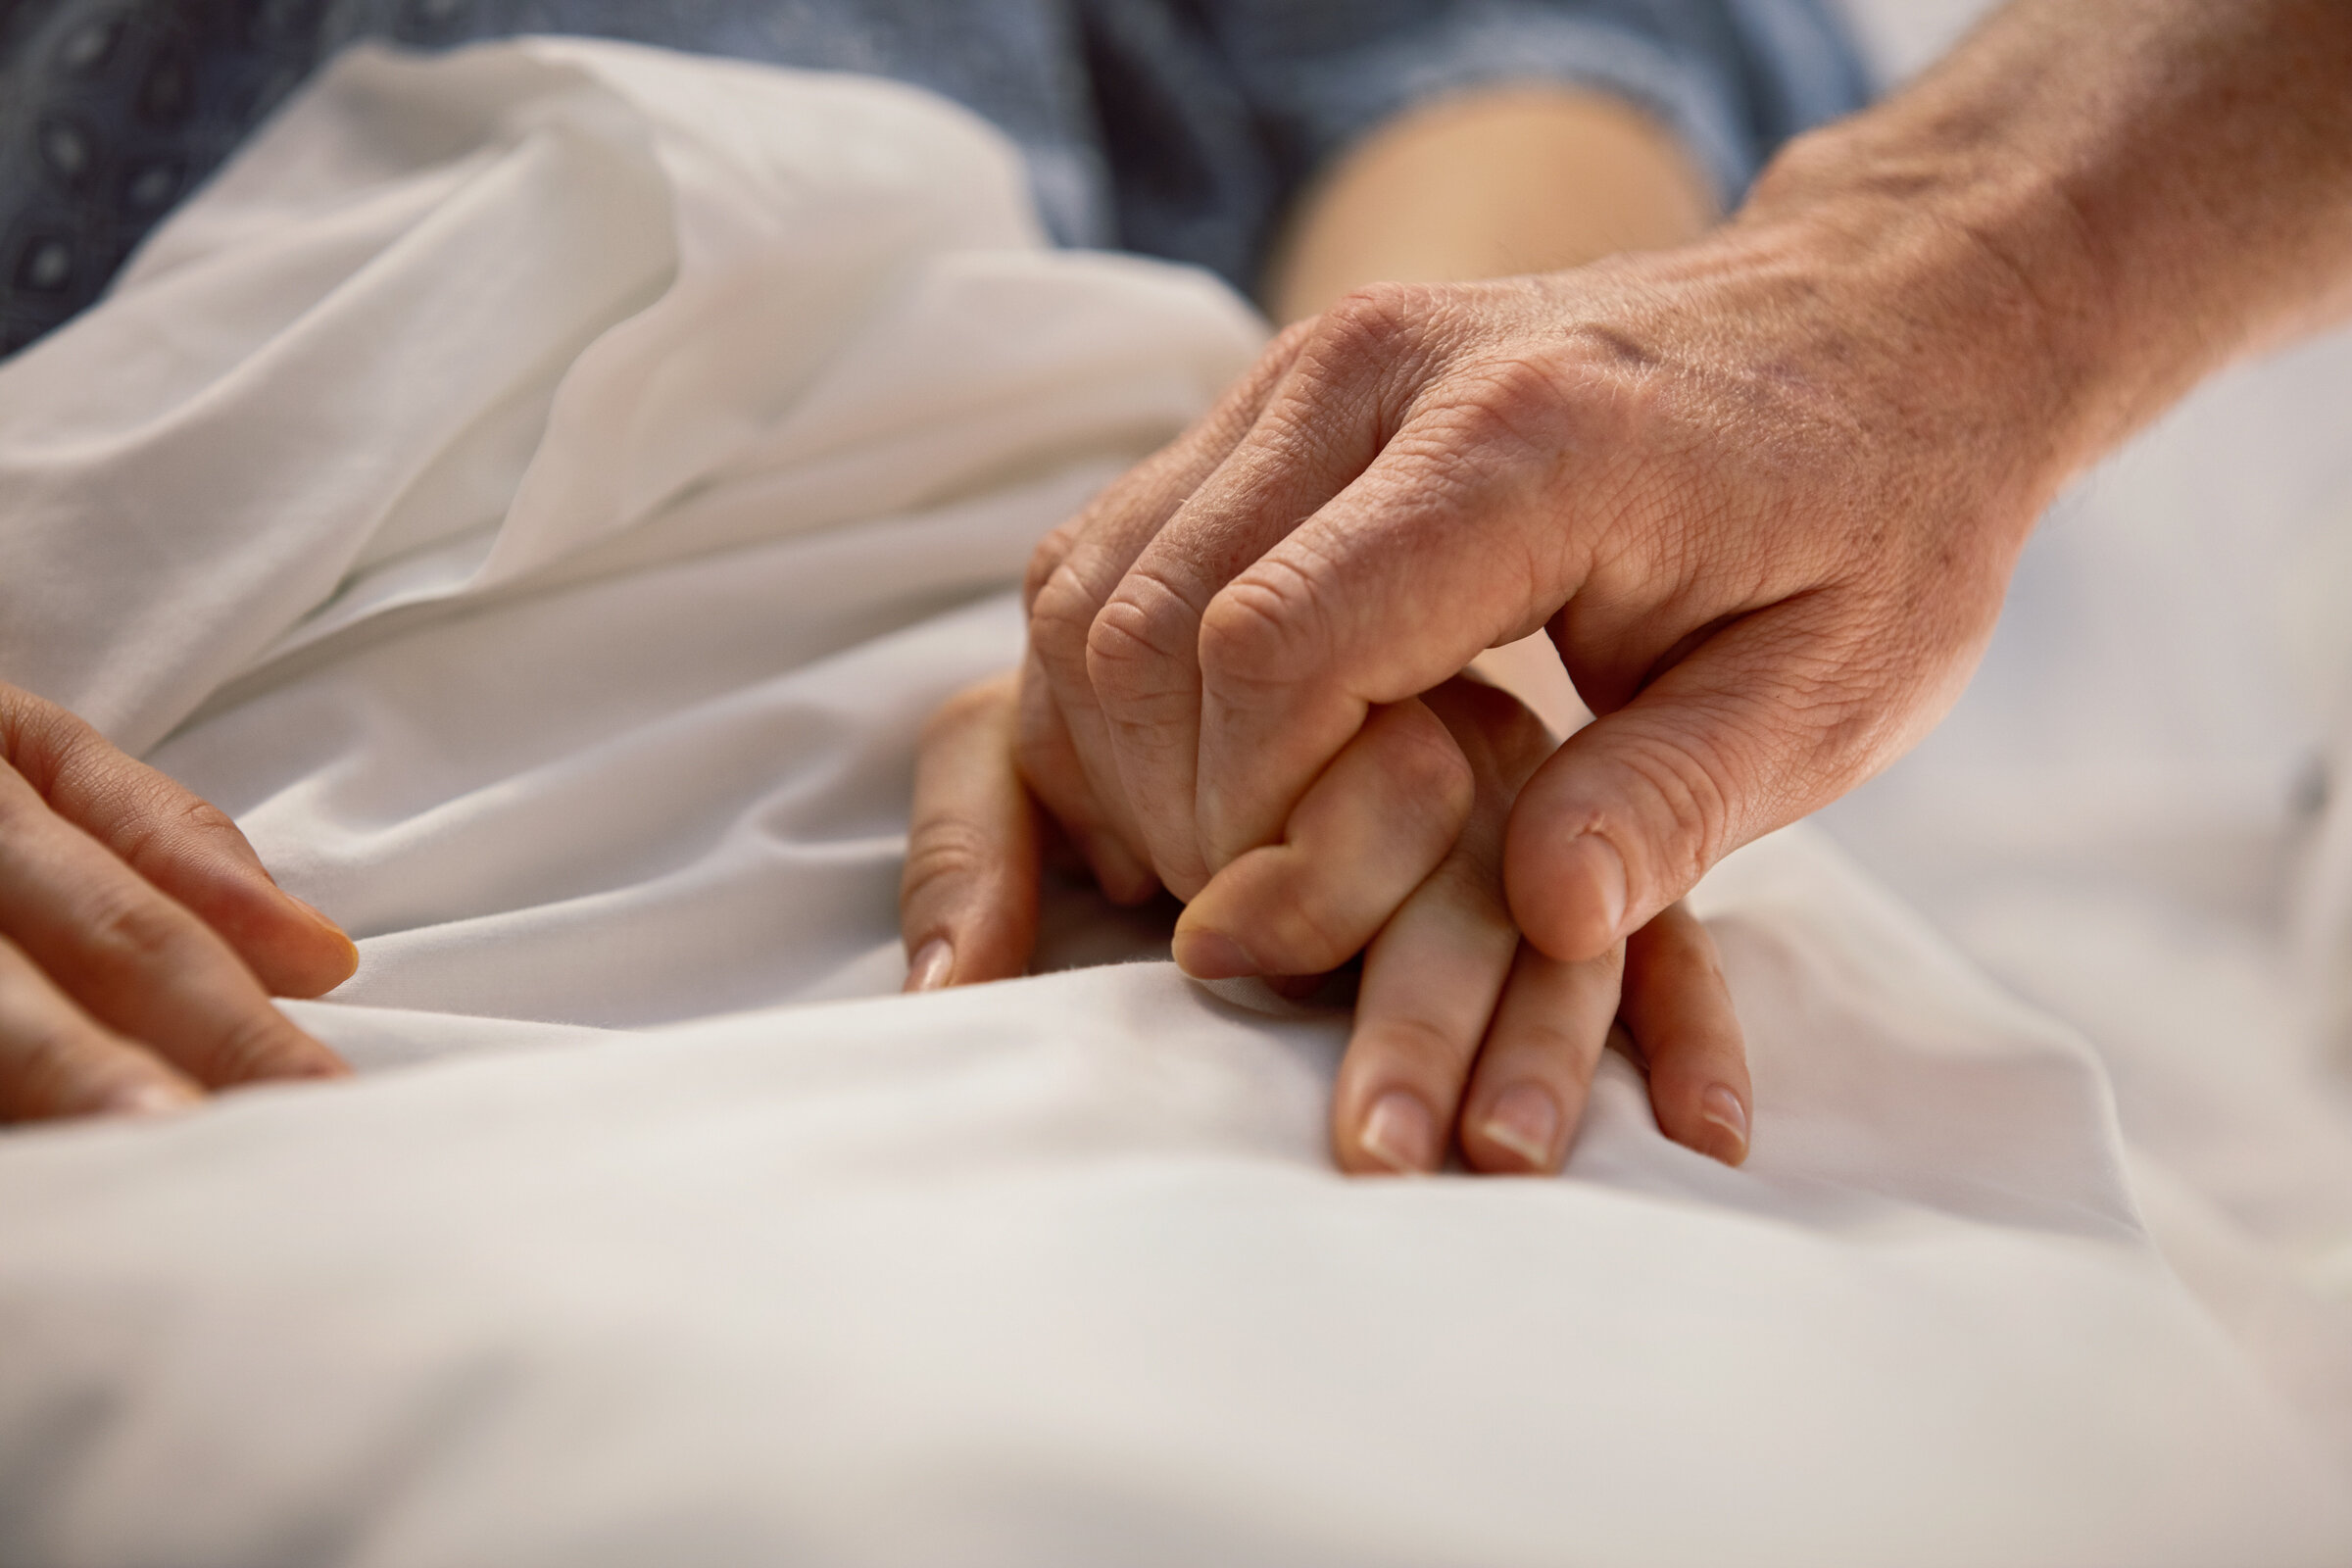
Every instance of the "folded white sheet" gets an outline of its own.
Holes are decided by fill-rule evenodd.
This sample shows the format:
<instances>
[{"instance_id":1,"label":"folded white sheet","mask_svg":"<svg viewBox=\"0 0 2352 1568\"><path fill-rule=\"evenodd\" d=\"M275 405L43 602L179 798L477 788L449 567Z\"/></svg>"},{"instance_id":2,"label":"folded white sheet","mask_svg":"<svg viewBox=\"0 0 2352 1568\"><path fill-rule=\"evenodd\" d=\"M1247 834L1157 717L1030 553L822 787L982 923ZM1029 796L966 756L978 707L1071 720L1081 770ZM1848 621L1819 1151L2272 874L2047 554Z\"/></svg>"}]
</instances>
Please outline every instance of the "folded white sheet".
<instances>
[{"instance_id":1,"label":"folded white sheet","mask_svg":"<svg viewBox=\"0 0 2352 1568\"><path fill-rule=\"evenodd\" d=\"M2067 1030L2007 1001L1815 838L1788 834L1735 858L1704 890L1756 1057L1757 1142L1747 1169L1724 1171L1658 1137L1633 1068L1612 1058L1563 1181L1347 1183L1329 1169L1321 1126L1341 1020L1251 1011L1145 962L903 1000L891 909L913 730L932 703L1018 647L1007 583L1037 532L1200 409L1259 340L1248 310L1195 273L1041 248L1010 154L988 129L906 88L538 40L422 64L364 53L338 65L147 250L104 307L0 371L0 674L68 703L235 812L283 878L362 937L361 976L300 1017L366 1065L429 1062L345 1086L245 1093L176 1124L19 1132L0 1142L0 1562L80 1564L827 1562L2330 1564L2352 1549L2352 1513L2309 1428L2160 1259L2140 1225L2102 1070ZM1141 952L1134 926L1061 910L1070 951Z\"/></svg>"}]
</instances>

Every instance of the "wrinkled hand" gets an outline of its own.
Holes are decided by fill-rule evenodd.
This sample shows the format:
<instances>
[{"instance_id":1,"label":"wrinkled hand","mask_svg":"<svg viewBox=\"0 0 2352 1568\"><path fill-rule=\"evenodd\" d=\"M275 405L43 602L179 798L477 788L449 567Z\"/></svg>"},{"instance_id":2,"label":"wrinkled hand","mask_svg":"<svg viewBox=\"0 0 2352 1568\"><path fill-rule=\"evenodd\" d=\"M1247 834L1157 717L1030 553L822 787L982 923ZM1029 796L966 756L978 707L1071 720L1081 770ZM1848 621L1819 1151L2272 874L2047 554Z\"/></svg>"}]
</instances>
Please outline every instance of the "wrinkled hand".
<instances>
[{"instance_id":1,"label":"wrinkled hand","mask_svg":"<svg viewBox=\"0 0 2352 1568\"><path fill-rule=\"evenodd\" d=\"M1333 1099L1332 1143L1342 1167L1355 1172L1433 1171L1455 1142L1471 1169L1496 1173L1555 1171L1564 1159L1604 1045L1619 1025L1645 1058L1658 1124L1677 1141L1737 1165L1746 1152L1750 1093L1741 1038L1706 931L1677 904L1622 944L1581 962L1557 962L1522 941L1504 906L1499 856L1513 796L1552 747L1548 733L1512 696L1461 678L1374 716L1375 741L1321 777L1287 823L1282 841L1243 856L1198 893L1178 925L1178 944L1204 927L1248 933L1270 975L1310 975L1364 954L1355 1021ZM1009 676L964 692L937 715L924 737L901 905L911 991L1020 974L1036 938L1042 849L1051 831L1015 768L1016 687Z\"/></svg>"},{"instance_id":2,"label":"wrinkled hand","mask_svg":"<svg viewBox=\"0 0 2352 1568\"><path fill-rule=\"evenodd\" d=\"M1030 571L1031 644L1019 741L1022 771L1114 897L1141 898L1161 882L1183 898L1279 838L1320 779L1353 769L1386 772L1417 742L1397 715L1487 649L1546 627L1579 692L1599 717L1535 769L1511 812L1503 859L1509 910L1537 948L1562 961L1599 957L1665 909L1728 851L1831 800L1895 757L1950 705L1989 632L2018 546L2057 478L2029 392L1982 397L1984 354L1963 362L1925 333L1938 300L1908 300L1879 250L1828 227L1748 220L1685 249L1496 283L1369 287L1289 332L1200 425L1113 487L1039 550ZM1203 914L1179 955L1196 974L1280 966ZM1917 244L1961 248L1921 271L2001 287L1997 266L1938 232Z\"/></svg>"},{"instance_id":3,"label":"wrinkled hand","mask_svg":"<svg viewBox=\"0 0 2352 1568\"><path fill-rule=\"evenodd\" d=\"M14 687L0 685L0 1120L173 1108L201 1099L203 1090L269 1079L329 1076L348 1070L335 1054L279 1014L269 996L318 996L350 976L357 962L354 946L331 921L275 887L243 836L224 815L155 770L123 755L73 714Z\"/></svg>"}]
</instances>

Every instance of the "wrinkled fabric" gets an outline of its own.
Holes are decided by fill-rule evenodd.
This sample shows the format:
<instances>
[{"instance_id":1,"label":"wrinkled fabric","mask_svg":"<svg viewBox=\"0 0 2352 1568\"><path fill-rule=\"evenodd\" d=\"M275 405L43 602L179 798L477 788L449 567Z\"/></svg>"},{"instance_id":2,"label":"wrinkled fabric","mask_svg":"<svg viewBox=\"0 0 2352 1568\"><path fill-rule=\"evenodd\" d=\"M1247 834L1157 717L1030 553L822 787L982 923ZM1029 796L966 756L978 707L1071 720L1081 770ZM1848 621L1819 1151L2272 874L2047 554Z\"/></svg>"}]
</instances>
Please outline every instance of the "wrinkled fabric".
<instances>
[{"instance_id":1,"label":"wrinkled fabric","mask_svg":"<svg viewBox=\"0 0 2352 1568\"><path fill-rule=\"evenodd\" d=\"M1065 896L1051 912L1050 960L1141 959L909 1000L892 922L915 730L939 698L1017 652L1012 582L1033 537L1199 411L1259 346L1261 323L1204 273L1046 248L1011 143L912 89L594 44L536 41L416 61L349 56L155 240L108 302L0 370L0 674L62 701L234 812L273 868L361 938L359 977L294 1014L364 1068L358 1082L240 1092L177 1121L19 1130L0 1143L0 1559L12 1564L1098 1563L2322 1565L2343 1561L2352 1516L2311 1428L2151 1244L2098 1057L2070 1030L2005 997L1814 836L1787 833L1735 856L1701 890L1754 1057L1756 1142L1737 1172L1661 1138L1634 1064L1610 1056L1562 1180L1354 1182L1332 1169L1323 1120L1345 1018L1184 981L1152 925Z\"/></svg>"},{"instance_id":2,"label":"wrinkled fabric","mask_svg":"<svg viewBox=\"0 0 2352 1568\"><path fill-rule=\"evenodd\" d=\"M137 241L326 58L362 38L430 50L531 31L595 35L792 66L887 74L947 94L991 120L1021 144L1035 199L1062 244L1122 247L1207 266L1249 289L1280 211L1316 168L1370 128L1421 100L1502 80L1559 80L1617 94L1651 111L1680 135L1728 200L1783 138L1860 104L1865 80L1846 34L1821 0L14 0L0 6L0 355L35 338L93 300Z\"/></svg>"}]
</instances>

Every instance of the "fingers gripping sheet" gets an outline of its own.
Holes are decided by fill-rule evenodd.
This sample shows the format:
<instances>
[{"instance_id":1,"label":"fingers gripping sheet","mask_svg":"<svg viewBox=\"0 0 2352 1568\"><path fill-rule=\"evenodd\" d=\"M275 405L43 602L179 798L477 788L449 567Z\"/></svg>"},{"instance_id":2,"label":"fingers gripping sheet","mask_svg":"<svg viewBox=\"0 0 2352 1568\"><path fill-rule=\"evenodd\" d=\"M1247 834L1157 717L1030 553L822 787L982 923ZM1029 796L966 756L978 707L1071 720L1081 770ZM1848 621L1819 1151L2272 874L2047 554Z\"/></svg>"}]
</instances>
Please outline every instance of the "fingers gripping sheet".
<instances>
[{"instance_id":1,"label":"fingers gripping sheet","mask_svg":"<svg viewBox=\"0 0 2352 1568\"><path fill-rule=\"evenodd\" d=\"M2297 1414L2171 1275L2140 1229L2101 1069L2063 1028L2004 999L1812 836L1784 834L1737 857L1703 890L1755 1054L1758 1133L1748 1168L1726 1171L1658 1137L1635 1067L1610 1057L1565 1180L1345 1182L1324 1154L1324 1107L1345 1019L1250 1010L1144 961L906 1000L891 919L914 732L932 704L1018 650L1012 583L1035 536L1202 408L1259 342L1248 310L1195 273L1041 248L1012 155L988 129L906 88L536 40L421 63L364 53L337 65L148 248L103 307L0 370L0 674L68 704L235 813L283 879L362 938L361 975L301 1020L373 1071L352 1085L241 1093L178 1123L16 1132L0 1142L0 1560L12 1564L1263 1563L2326 1564L2352 1543L2338 1481ZM1073 906L1076 946L1145 947Z\"/></svg>"}]
</instances>

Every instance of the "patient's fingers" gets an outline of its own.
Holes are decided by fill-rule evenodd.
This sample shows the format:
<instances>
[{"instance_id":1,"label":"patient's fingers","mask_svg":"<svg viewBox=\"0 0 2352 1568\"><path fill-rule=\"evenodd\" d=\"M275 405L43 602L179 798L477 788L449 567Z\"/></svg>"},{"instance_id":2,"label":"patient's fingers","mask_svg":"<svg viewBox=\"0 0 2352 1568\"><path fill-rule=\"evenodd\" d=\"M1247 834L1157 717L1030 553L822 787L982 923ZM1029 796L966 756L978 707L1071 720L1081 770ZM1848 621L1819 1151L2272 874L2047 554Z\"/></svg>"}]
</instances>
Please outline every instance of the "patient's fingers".
<instances>
[{"instance_id":1,"label":"patient's fingers","mask_svg":"<svg viewBox=\"0 0 2352 1568\"><path fill-rule=\"evenodd\" d=\"M143 1049L94 1023L14 946L0 939L0 1122L112 1112L145 1113L172 1109L200 1102L203 1092L189 1079Z\"/></svg>"},{"instance_id":2,"label":"patient's fingers","mask_svg":"<svg viewBox=\"0 0 2352 1568\"><path fill-rule=\"evenodd\" d=\"M1016 677L1007 674L962 692L936 713L926 728L917 761L913 808L900 902L903 938L909 956L908 992L1009 977L1023 973L1036 940L1042 823L1015 765Z\"/></svg>"},{"instance_id":3,"label":"patient's fingers","mask_svg":"<svg viewBox=\"0 0 2352 1568\"><path fill-rule=\"evenodd\" d=\"M1522 941L1462 1106L1459 1135L1465 1161L1477 1171L1544 1174L1559 1169L1586 1106L1592 1081L1617 1010L1624 951L1619 948L1576 963L1561 963Z\"/></svg>"},{"instance_id":4,"label":"patient's fingers","mask_svg":"<svg viewBox=\"0 0 2352 1568\"><path fill-rule=\"evenodd\" d=\"M1481 831L1475 820L1452 856L1423 883L1380 934L1366 955L1353 1030L1335 1085L1332 1109L1333 1148L1342 1168L1354 1173L1413 1173L1434 1170L1445 1156L1463 1088L1519 946L1493 856L1501 836L1499 818Z\"/></svg>"},{"instance_id":5,"label":"patient's fingers","mask_svg":"<svg viewBox=\"0 0 2352 1568\"><path fill-rule=\"evenodd\" d=\"M1604 1044L1621 1028L1631 1029L1650 1054L1652 1098L1667 1135L1733 1164L1744 1156L1749 1094L1740 1035L1707 932L1681 905L1671 906L1624 947L1575 964L1561 964L1521 941L1506 906L1499 864L1512 800L1553 744L1542 725L1514 697L1459 678L1427 696L1471 767L1475 799L1459 835L1440 867L1414 889L1367 951L1351 1039L1333 1093L1333 1145L1340 1165L1352 1172L1434 1171L1456 1139L1470 1168L1494 1173L1546 1173L1560 1169L1586 1107ZM1346 861L1322 862L1322 875L1346 877Z\"/></svg>"},{"instance_id":6,"label":"patient's fingers","mask_svg":"<svg viewBox=\"0 0 2352 1568\"><path fill-rule=\"evenodd\" d=\"M1413 891L1366 953L1354 1027L1333 1095L1333 1145L1342 1168L1357 1172L1425 1171L1437 1168L1451 1138L1462 1094L1520 943L1504 900L1498 859L1514 793L1552 747L1550 736L1530 711L1511 695L1470 679L1456 679L1429 694L1425 701L1446 724L1471 770L1475 797L1459 835L1441 866Z\"/></svg>"},{"instance_id":7,"label":"patient's fingers","mask_svg":"<svg viewBox=\"0 0 2352 1568\"><path fill-rule=\"evenodd\" d=\"M1678 902L1628 940L1620 1017L1647 1061L1651 1102L1661 1129L1675 1141L1736 1166L1747 1153L1752 1097L1743 1040L1712 939L1702 924Z\"/></svg>"},{"instance_id":8,"label":"patient's fingers","mask_svg":"<svg viewBox=\"0 0 2352 1568\"><path fill-rule=\"evenodd\" d=\"M1174 954L1179 965L1198 978L1313 974L1333 969L1363 949L1453 848L1471 809L1477 781L1459 744L1430 707L1415 699L1379 709L1309 789L1286 824L1284 842L1247 852L1218 872L1192 902L1175 929Z\"/></svg>"},{"instance_id":9,"label":"patient's fingers","mask_svg":"<svg viewBox=\"0 0 2352 1568\"><path fill-rule=\"evenodd\" d=\"M231 819L167 776L121 752L75 715L15 688L0 685L0 759L15 767L57 814L77 825L140 875L225 937L267 988L277 995L307 997L322 994L349 978L357 966L357 950L337 925L277 887Z\"/></svg>"},{"instance_id":10,"label":"patient's fingers","mask_svg":"<svg viewBox=\"0 0 2352 1568\"><path fill-rule=\"evenodd\" d=\"M1603 1041L1619 1029L1647 1061L1649 1095L1662 1132L1690 1149L1736 1166L1746 1157L1751 1095L1741 1034L1712 943L1703 925L1680 902L1661 911L1619 951L1568 966L1524 943L1464 1101L1460 1136L1466 1161L1481 1171L1557 1170L1584 1110Z\"/></svg>"},{"instance_id":11,"label":"patient's fingers","mask_svg":"<svg viewBox=\"0 0 2352 1568\"><path fill-rule=\"evenodd\" d=\"M144 879L95 839L53 811L24 778L0 766L0 932L97 1023L151 1048L203 1084L217 1087L263 1079L336 1075L347 1070L337 1056L278 1013L249 968L217 932Z\"/></svg>"}]
</instances>

